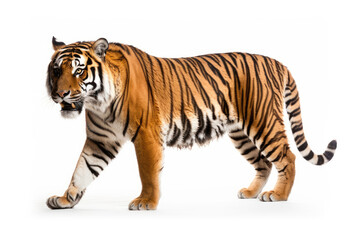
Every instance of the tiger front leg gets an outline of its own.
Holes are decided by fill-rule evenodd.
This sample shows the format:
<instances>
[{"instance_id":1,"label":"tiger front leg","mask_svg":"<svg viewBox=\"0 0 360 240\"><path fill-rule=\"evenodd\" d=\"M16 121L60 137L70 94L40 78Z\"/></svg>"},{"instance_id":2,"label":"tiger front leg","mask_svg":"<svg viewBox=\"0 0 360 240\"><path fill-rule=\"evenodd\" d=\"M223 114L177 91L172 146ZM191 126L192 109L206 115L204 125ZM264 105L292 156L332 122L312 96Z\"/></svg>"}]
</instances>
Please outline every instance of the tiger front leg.
<instances>
[{"instance_id":1,"label":"tiger front leg","mask_svg":"<svg viewBox=\"0 0 360 240\"><path fill-rule=\"evenodd\" d=\"M160 196L159 180L159 176L162 169L162 156L163 148L158 139L152 132L144 130L142 131L140 130L138 135L134 141L135 148L138 162L139 171L141 179L142 185L142 190L140 195L129 204L129 210L156 210Z\"/></svg>"},{"instance_id":2,"label":"tiger front leg","mask_svg":"<svg viewBox=\"0 0 360 240\"><path fill-rule=\"evenodd\" d=\"M47 206L52 209L65 209L74 207L78 203L82 197L87 187L93 180L97 178L100 173L110 162L114 158L118 151L120 144L106 142L102 142L93 139L87 138L82 152L79 159L73 175L70 184L68 188L65 192L63 196L53 196L47 199Z\"/></svg>"}]
</instances>

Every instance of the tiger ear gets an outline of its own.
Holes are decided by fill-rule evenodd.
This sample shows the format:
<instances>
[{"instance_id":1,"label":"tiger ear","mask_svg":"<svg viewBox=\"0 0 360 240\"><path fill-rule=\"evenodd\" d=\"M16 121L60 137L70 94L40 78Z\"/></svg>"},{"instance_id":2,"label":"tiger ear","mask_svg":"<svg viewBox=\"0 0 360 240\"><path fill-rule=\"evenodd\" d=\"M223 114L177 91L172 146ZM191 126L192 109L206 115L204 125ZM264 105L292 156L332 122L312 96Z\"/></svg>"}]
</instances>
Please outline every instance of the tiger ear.
<instances>
[{"instance_id":1,"label":"tiger ear","mask_svg":"<svg viewBox=\"0 0 360 240\"><path fill-rule=\"evenodd\" d=\"M106 52L109 46L108 41L104 38L100 38L93 44L93 48L96 55L102 59L106 58L105 57Z\"/></svg>"},{"instance_id":2,"label":"tiger ear","mask_svg":"<svg viewBox=\"0 0 360 240\"><path fill-rule=\"evenodd\" d=\"M53 35L52 42L53 48L55 51L61 48L66 45L64 42L58 42L54 36Z\"/></svg>"}]
</instances>

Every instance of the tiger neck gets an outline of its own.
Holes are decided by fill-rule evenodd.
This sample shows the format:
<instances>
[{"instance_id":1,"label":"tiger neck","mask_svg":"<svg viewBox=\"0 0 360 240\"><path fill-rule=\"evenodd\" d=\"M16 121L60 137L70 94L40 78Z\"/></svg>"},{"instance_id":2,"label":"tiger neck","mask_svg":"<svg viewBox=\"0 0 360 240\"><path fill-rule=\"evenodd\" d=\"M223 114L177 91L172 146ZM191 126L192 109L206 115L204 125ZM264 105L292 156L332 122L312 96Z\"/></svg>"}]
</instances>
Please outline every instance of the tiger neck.
<instances>
[{"instance_id":1,"label":"tiger neck","mask_svg":"<svg viewBox=\"0 0 360 240\"><path fill-rule=\"evenodd\" d=\"M97 95L90 97L85 106L86 108L100 117L104 119L108 119L110 114L113 110L114 103L124 94L124 86L129 83L129 65L127 60L123 53L114 48L111 44L110 47L105 57L105 62L102 63L103 72L102 81L102 89Z\"/></svg>"},{"instance_id":2,"label":"tiger neck","mask_svg":"<svg viewBox=\"0 0 360 240\"><path fill-rule=\"evenodd\" d=\"M108 66L105 65L107 64L103 64L103 72L101 78L101 85L99 89L93 94L92 94L85 99L84 104L85 109L90 111L94 113L100 117L105 116L110 104L113 100L115 97L115 90L114 86L113 81L109 75L107 74L108 70Z\"/></svg>"}]
</instances>

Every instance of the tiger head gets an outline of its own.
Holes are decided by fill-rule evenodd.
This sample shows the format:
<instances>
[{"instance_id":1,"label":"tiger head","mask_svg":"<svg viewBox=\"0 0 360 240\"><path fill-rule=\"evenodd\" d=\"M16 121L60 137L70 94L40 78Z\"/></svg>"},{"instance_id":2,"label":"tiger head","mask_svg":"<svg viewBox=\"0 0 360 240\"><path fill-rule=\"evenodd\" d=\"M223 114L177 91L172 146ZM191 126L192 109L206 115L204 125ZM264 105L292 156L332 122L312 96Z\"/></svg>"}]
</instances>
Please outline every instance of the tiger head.
<instances>
[{"instance_id":1,"label":"tiger head","mask_svg":"<svg viewBox=\"0 0 360 240\"><path fill-rule=\"evenodd\" d=\"M100 94L104 91L103 74L102 65L105 59L105 55L109 45L106 39L101 38L94 42L79 42L67 45L63 42L59 42L53 37L52 42L55 52L48 67L47 81L46 85L49 94L55 103L59 103L61 106L61 115L66 118L70 118L78 116L81 112L85 103L89 102L95 102Z\"/></svg>"}]
</instances>

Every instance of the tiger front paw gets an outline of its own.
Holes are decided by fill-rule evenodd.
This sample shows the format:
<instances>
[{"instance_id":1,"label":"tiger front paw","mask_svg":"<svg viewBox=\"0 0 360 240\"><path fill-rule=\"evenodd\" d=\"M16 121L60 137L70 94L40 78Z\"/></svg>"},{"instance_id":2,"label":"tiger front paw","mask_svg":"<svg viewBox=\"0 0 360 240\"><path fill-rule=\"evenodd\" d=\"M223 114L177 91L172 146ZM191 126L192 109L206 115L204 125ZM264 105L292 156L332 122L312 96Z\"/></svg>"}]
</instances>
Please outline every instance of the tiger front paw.
<instances>
[{"instance_id":1,"label":"tiger front paw","mask_svg":"<svg viewBox=\"0 0 360 240\"><path fill-rule=\"evenodd\" d=\"M54 196L48 198L46 203L49 208L52 209L63 209L72 208L74 205L64 197Z\"/></svg>"},{"instance_id":2,"label":"tiger front paw","mask_svg":"<svg viewBox=\"0 0 360 240\"><path fill-rule=\"evenodd\" d=\"M129 204L129 210L156 210L158 202L148 198L139 197L135 199Z\"/></svg>"},{"instance_id":3,"label":"tiger front paw","mask_svg":"<svg viewBox=\"0 0 360 240\"><path fill-rule=\"evenodd\" d=\"M65 192L64 196L53 196L49 198L48 198L46 203L49 208L52 209L66 209L74 207L80 200L82 198L84 191L78 192L77 188L73 186L72 186Z\"/></svg>"},{"instance_id":4,"label":"tiger front paw","mask_svg":"<svg viewBox=\"0 0 360 240\"><path fill-rule=\"evenodd\" d=\"M238 193L238 198L241 199L253 199L257 197L258 195L259 194L255 191L251 191L250 189L246 188L242 188Z\"/></svg>"}]
</instances>

